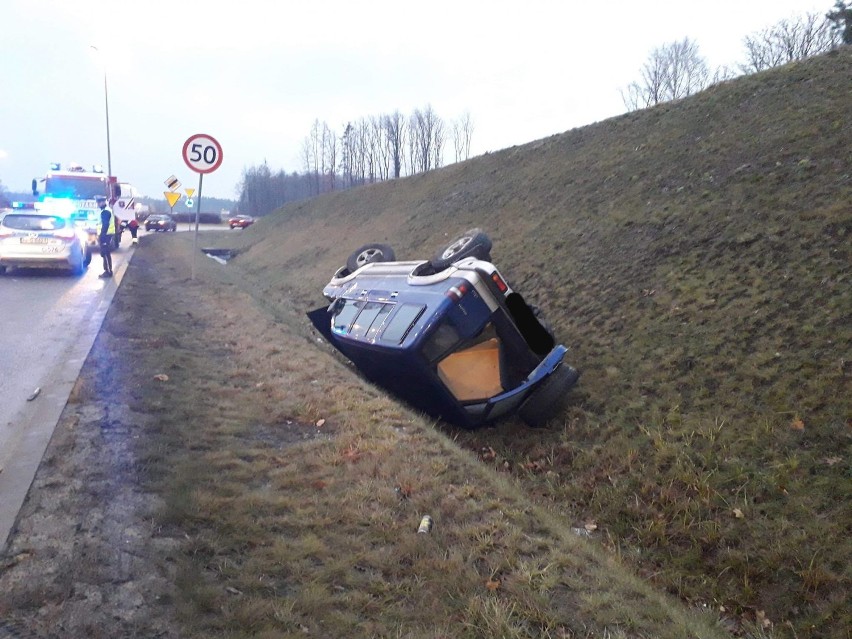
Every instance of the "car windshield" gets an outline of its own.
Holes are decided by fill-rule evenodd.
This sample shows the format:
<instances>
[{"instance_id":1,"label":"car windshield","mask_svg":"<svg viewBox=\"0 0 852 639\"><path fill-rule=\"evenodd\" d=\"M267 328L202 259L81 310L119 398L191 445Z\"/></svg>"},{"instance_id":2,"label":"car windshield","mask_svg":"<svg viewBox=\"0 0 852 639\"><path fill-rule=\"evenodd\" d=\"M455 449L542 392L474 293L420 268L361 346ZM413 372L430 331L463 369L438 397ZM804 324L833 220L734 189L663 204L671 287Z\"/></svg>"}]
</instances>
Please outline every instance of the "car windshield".
<instances>
[{"instance_id":1,"label":"car windshield","mask_svg":"<svg viewBox=\"0 0 852 639\"><path fill-rule=\"evenodd\" d=\"M8 214L3 219L3 225L12 229L28 231L39 231L56 230L64 228L67 224L65 219L58 216L30 215Z\"/></svg>"}]
</instances>

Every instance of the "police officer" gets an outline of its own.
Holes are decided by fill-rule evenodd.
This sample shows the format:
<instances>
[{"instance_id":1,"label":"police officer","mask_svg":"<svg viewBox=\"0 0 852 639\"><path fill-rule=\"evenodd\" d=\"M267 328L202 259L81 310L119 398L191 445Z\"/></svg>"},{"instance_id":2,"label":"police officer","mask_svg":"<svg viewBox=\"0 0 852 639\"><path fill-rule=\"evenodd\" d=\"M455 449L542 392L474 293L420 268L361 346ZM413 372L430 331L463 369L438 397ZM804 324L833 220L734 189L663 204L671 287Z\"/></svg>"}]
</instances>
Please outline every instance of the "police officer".
<instances>
[{"instance_id":1,"label":"police officer","mask_svg":"<svg viewBox=\"0 0 852 639\"><path fill-rule=\"evenodd\" d=\"M101 212L101 216L99 234L99 247L103 262L104 272L98 277L105 278L113 277L112 260L111 254L113 239L116 233L116 219L114 214L107 204L107 199L103 196L98 196L96 200Z\"/></svg>"}]
</instances>

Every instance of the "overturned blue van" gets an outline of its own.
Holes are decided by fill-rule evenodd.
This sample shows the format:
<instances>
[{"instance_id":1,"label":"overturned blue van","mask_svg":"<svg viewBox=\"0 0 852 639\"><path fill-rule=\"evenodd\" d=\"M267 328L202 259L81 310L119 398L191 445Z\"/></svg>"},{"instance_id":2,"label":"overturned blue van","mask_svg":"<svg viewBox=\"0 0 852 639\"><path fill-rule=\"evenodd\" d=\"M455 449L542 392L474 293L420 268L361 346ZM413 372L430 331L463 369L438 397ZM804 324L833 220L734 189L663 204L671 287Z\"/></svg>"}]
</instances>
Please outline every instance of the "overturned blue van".
<instances>
[{"instance_id":1,"label":"overturned blue van","mask_svg":"<svg viewBox=\"0 0 852 639\"><path fill-rule=\"evenodd\" d=\"M566 347L558 344L536 310L511 288L490 259L491 240L480 229L469 230L440 250L430 260L396 261L393 249L385 244L369 244L356 250L322 290L329 303L307 314L318 331L357 367L364 376L428 414L463 427L475 427L515 412L528 424L539 427L560 412L571 388L576 384L580 373L565 361Z\"/></svg>"}]
</instances>

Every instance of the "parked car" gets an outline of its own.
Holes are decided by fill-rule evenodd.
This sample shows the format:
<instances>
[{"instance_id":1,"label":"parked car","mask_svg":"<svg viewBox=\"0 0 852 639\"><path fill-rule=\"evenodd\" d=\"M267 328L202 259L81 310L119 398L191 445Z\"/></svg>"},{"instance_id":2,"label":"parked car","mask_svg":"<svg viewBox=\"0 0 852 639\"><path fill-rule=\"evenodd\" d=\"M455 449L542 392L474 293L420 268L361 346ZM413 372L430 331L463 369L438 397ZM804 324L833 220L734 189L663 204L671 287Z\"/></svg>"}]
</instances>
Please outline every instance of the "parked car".
<instances>
[{"instance_id":1,"label":"parked car","mask_svg":"<svg viewBox=\"0 0 852 639\"><path fill-rule=\"evenodd\" d=\"M169 231L176 232L177 228L177 224L171 216L166 214L151 214L145 221L145 231L160 231L167 232Z\"/></svg>"},{"instance_id":2,"label":"parked car","mask_svg":"<svg viewBox=\"0 0 852 639\"><path fill-rule=\"evenodd\" d=\"M368 244L355 251L322 290L329 304L307 313L315 328L371 381L380 384L425 413L467 427L474 427L514 412L530 425L542 425L559 412L569 390L576 384L580 373L564 361L567 347L559 345L537 311L512 289L490 259L491 240L479 229L471 229L437 252L431 260L395 261L394 249L384 244Z\"/></svg>"},{"instance_id":3,"label":"parked car","mask_svg":"<svg viewBox=\"0 0 852 639\"><path fill-rule=\"evenodd\" d=\"M236 228L246 228L254 223L254 219L248 215L237 215L232 217L228 221L229 225L232 230Z\"/></svg>"},{"instance_id":4,"label":"parked car","mask_svg":"<svg viewBox=\"0 0 852 639\"><path fill-rule=\"evenodd\" d=\"M56 214L46 211L28 209L19 211L7 212L0 220L0 274L5 273L9 267L48 268L69 270L76 274L83 275L92 259L91 250L87 243L86 232L75 225L70 216Z\"/></svg>"}]
</instances>

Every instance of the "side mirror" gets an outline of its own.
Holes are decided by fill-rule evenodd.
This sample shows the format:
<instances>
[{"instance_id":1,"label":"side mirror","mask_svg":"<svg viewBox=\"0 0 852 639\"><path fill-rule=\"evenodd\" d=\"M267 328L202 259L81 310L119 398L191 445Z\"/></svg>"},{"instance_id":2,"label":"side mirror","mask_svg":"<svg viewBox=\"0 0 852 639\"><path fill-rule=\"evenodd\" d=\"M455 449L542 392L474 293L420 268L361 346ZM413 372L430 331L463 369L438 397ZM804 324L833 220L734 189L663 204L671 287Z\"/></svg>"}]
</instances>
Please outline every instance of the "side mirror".
<instances>
[{"instance_id":1,"label":"side mirror","mask_svg":"<svg viewBox=\"0 0 852 639\"><path fill-rule=\"evenodd\" d=\"M39 194L38 190L37 179L33 179L31 184L31 188L33 196L38 196Z\"/></svg>"},{"instance_id":2,"label":"side mirror","mask_svg":"<svg viewBox=\"0 0 852 639\"><path fill-rule=\"evenodd\" d=\"M117 199L117 198L121 197L121 188L119 184L113 184L113 197Z\"/></svg>"}]
</instances>

